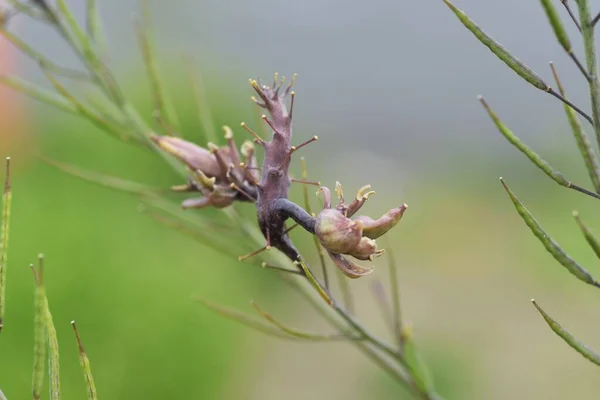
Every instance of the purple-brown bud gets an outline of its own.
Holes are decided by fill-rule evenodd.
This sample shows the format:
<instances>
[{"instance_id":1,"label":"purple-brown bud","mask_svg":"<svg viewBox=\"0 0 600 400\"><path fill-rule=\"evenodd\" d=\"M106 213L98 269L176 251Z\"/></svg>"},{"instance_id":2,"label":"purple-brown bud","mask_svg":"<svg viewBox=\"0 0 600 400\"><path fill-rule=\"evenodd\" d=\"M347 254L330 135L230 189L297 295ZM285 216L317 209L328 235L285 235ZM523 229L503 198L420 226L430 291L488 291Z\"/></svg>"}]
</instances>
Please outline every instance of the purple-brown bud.
<instances>
[{"instance_id":1,"label":"purple-brown bud","mask_svg":"<svg viewBox=\"0 0 600 400\"><path fill-rule=\"evenodd\" d=\"M404 212L407 208L406 203L401 206L391 210L378 219L375 220L367 216L359 216L355 218L356 221L360 221L362 223L363 231L363 235L371 239L375 239L383 235L397 224L402 217Z\"/></svg>"},{"instance_id":2,"label":"purple-brown bud","mask_svg":"<svg viewBox=\"0 0 600 400\"><path fill-rule=\"evenodd\" d=\"M346 254L352 251L359 245L362 235L362 231L360 223L347 218L336 209L325 209L316 216L315 230L315 234L323 246L328 250L332 252Z\"/></svg>"},{"instance_id":3,"label":"purple-brown bud","mask_svg":"<svg viewBox=\"0 0 600 400\"><path fill-rule=\"evenodd\" d=\"M199 170L209 177L218 177L224 175L224 172L219 165L215 156L210 151L185 140L176 137L166 136L152 136L152 139L160 148L173 155L182 161L192 170Z\"/></svg>"}]
</instances>

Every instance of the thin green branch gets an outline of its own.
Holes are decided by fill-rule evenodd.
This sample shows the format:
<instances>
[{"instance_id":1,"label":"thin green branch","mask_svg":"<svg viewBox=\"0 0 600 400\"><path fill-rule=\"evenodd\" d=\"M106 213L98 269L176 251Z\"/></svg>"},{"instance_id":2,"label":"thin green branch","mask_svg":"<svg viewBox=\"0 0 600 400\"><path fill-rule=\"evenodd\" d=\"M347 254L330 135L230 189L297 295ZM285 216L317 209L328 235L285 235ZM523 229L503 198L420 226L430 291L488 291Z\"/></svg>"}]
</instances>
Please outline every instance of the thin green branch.
<instances>
[{"instance_id":1,"label":"thin green branch","mask_svg":"<svg viewBox=\"0 0 600 400\"><path fill-rule=\"evenodd\" d=\"M270 323L268 323L252 315L230 308L221 306L205 299L197 297L195 300L204 306L224 317L256 330L267 335L283 339L300 341L305 341L307 340L290 335L275 327Z\"/></svg>"},{"instance_id":2,"label":"thin green branch","mask_svg":"<svg viewBox=\"0 0 600 400\"><path fill-rule=\"evenodd\" d=\"M539 168L549 177L561 186L575 190L595 198L600 199L600 194L589 191L576 185L564 178L560 172L556 170L546 161L526 145L505 125L503 123L493 111L483 97L479 96L480 101L502 135L512 144L525 155Z\"/></svg>"},{"instance_id":3,"label":"thin green branch","mask_svg":"<svg viewBox=\"0 0 600 400\"><path fill-rule=\"evenodd\" d=\"M175 129L168 129L168 132L178 132L178 123L174 107L167 94L159 69L149 27L150 23L150 15L149 6L147 0L141 0L142 15L141 19L135 21L136 31L151 89L154 106L155 117L168 127L172 127Z\"/></svg>"},{"instance_id":4,"label":"thin green branch","mask_svg":"<svg viewBox=\"0 0 600 400\"><path fill-rule=\"evenodd\" d=\"M563 339L568 345L594 364L600 366L600 355L575 338L570 333L563 329L561 325L550 317L537 303L533 298L531 301L553 332Z\"/></svg>"},{"instance_id":5,"label":"thin green branch","mask_svg":"<svg viewBox=\"0 0 600 400\"><path fill-rule=\"evenodd\" d=\"M130 142L140 144L140 141L138 137L134 136L128 131L124 127L120 126L119 122L110 120L105 116L98 115L95 110L94 110L79 100L62 85L57 79L47 72L45 72L45 75L54 88L66 99L70 102L77 112L79 114L101 129L125 142Z\"/></svg>"},{"instance_id":6,"label":"thin green branch","mask_svg":"<svg viewBox=\"0 0 600 400\"><path fill-rule=\"evenodd\" d=\"M86 15L87 28L87 32L89 36L91 41L95 44L98 51L102 52L106 52L106 44L105 37L97 5L97 0L87 0Z\"/></svg>"},{"instance_id":7,"label":"thin green branch","mask_svg":"<svg viewBox=\"0 0 600 400\"><path fill-rule=\"evenodd\" d=\"M5 178L3 191L2 212L2 217L0 221L1 226L0 231L0 333L4 326L5 311L6 305L6 284L7 262L7 255L9 235L12 196L10 166L10 157L6 157L6 163Z\"/></svg>"},{"instance_id":8,"label":"thin green branch","mask_svg":"<svg viewBox=\"0 0 600 400\"><path fill-rule=\"evenodd\" d=\"M593 147L583 129L575 112L569 107L565 105L564 108L570 125L578 147L593 185L597 193L600 193L600 163ZM565 92L556 70L554 64L550 63L551 68L558 88L562 96L565 96Z\"/></svg>"},{"instance_id":9,"label":"thin green branch","mask_svg":"<svg viewBox=\"0 0 600 400\"><path fill-rule=\"evenodd\" d=\"M69 78L79 80L90 81L91 78L89 74L79 71L70 69L59 65L49 59L41 53L37 51L15 35L8 31L4 28L0 27L0 34L6 38L10 42L18 49L32 59L44 70Z\"/></svg>"},{"instance_id":10,"label":"thin green branch","mask_svg":"<svg viewBox=\"0 0 600 400\"><path fill-rule=\"evenodd\" d=\"M311 235L318 255L325 287L328 290L330 290L328 273L324 255L324 251L320 244L318 239L316 235ZM308 185L302 185L303 197L304 199L305 209L308 213L314 217L315 215L312 210L309 197L308 189ZM302 170L301 177L303 181L307 181L308 177L307 166L305 157L301 157L301 166Z\"/></svg>"},{"instance_id":11,"label":"thin green branch","mask_svg":"<svg viewBox=\"0 0 600 400\"><path fill-rule=\"evenodd\" d=\"M207 142L218 143L218 135L208 103L202 77L192 57L185 57L185 64L187 65L189 82L193 93L199 119L204 132L204 138Z\"/></svg>"},{"instance_id":12,"label":"thin green branch","mask_svg":"<svg viewBox=\"0 0 600 400\"><path fill-rule=\"evenodd\" d=\"M347 340L362 340L365 338L358 336L354 336L350 333L344 334L321 334L303 331L284 324L275 318L269 313L265 311L253 300L251 304L265 319L283 332L295 337L311 341L324 341Z\"/></svg>"},{"instance_id":13,"label":"thin green branch","mask_svg":"<svg viewBox=\"0 0 600 400\"><path fill-rule=\"evenodd\" d=\"M83 371L88 395L88 400L97 400L97 396L96 389L93 376L91 370L91 365L88 357L82 342L79 332L75 323L75 321L71 321L71 323L75 336L78 349L79 358L81 367Z\"/></svg>"},{"instance_id":14,"label":"thin green branch","mask_svg":"<svg viewBox=\"0 0 600 400\"><path fill-rule=\"evenodd\" d=\"M327 289L322 286L312 272L306 263L302 258L299 258L294 264L301 267L305 275L311 284L319 294L329 305L333 305L333 300L329 294Z\"/></svg>"},{"instance_id":15,"label":"thin green branch","mask_svg":"<svg viewBox=\"0 0 600 400\"><path fill-rule=\"evenodd\" d=\"M593 286L600 287L600 285L592 276L588 271L581 266L564 251L556 241L545 232L537 220L530 213L506 184L502 178L500 178L501 183L508 194L518 213L533 233L539 240L550 254L564 267L573 275L582 281Z\"/></svg>"},{"instance_id":16,"label":"thin green branch","mask_svg":"<svg viewBox=\"0 0 600 400\"><path fill-rule=\"evenodd\" d=\"M398 266L396 262L392 248L388 245L387 253L388 257L388 263L390 287L392 300L392 323L395 340L398 347L401 351L404 347L403 327L401 313L401 305L400 294L397 270Z\"/></svg>"}]
</instances>

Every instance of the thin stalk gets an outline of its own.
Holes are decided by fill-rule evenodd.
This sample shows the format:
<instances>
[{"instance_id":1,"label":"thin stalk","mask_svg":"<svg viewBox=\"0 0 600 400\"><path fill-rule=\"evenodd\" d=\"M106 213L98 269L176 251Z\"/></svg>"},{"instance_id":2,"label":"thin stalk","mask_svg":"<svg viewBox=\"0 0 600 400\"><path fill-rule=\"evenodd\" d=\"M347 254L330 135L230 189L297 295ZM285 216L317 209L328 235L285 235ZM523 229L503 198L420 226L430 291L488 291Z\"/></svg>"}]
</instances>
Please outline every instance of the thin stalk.
<instances>
[{"instance_id":1,"label":"thin stalk","mask_svg":"<svg viewBox=\"0 0 600 400\"><path fill-rule=\"evenodd\" d=\"M591 16L588 0L576 0L579 10L579 14L582 31L583 42L589 78L589 87L592 110L593 124L597 141L600 146L600 82L598 76L598 68L595 44L594 30L594 26L591 22Z\"/></svg>"},{"instance_id":2,"label":"thin stalk","mask_svg":"<svg viewBox=\"0 0 600 400\"><path fill-rule=\"evenodd\" d=\"M327 269L323 250L316 235L311 235L313 239L314 244L318 254L322 272L324 283L327 290L330 288L329 283L329 278ZM310 203L308 191L308 185L302 185L303 196L305 205L305 209L308 213L314 217L315 215L312 210ZM302 175L301 174L302 180L306 181L308 177L306 161L305 157L301 157Z\"/></svg>"},{"instance_id":3,"label":"thin stalk","mask_svg":"<svg viewBox=\"0 0 600 400\"><path fill-rule=\"evenodd\" d=\"M568 3L568 0L561 0L561 2L572 20L581 34L582 31L581 26L577 18L570 7Z\"/></svg>"},{"instance_id":4,"label":"thin stalk","mask_svg":"<svg viewBox=\"0 0 600 400\"><path fill-rule=\"evenodd\" d=\"M397 269L398 267L391 246L386 246L388 247L387 251L389 263L389 275L392 303L392 322L395 340L398 347L401 352L404 346L404 341L402 331L403 330L402 323L400 301L400 294Z\"/></svg>"}]
</instances>

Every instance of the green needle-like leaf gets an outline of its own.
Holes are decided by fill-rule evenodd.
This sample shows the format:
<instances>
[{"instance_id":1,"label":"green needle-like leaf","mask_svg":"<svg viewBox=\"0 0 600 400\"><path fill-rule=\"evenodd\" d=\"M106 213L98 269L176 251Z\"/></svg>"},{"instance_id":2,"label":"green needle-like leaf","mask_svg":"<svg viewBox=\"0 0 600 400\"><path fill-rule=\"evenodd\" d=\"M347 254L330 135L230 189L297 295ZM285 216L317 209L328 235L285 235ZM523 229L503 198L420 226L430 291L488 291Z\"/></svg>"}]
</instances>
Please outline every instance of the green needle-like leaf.
<instances>
[{"instance_id":1,"label":"green needle-like leaf","mask_svg":"<svg viewBox=\"0 0 600 400\"><path fill-rule=\"evenodd\" d=\"M581 266L566 253L543 229L536 219L530 213L511 190L508 187L502 178L500 178L501 182L511 199L517 211L533 233L540 241L551 255L564 267L572 274L582 281L600 288L600 284L592 277L590 273Z\"/></svg>"},{"instance_id":2,"label":"green needle-like leaf","mask_svg":"<svg viewBox=\"0 0 600 400\"><path fill-rule=\"evenodd\" d=\"M2 217L0 221L1 226L0 231L0 333L4 325L5 311L6 272L7 258L11 209L12 196L10 174L10 160L9 156L6 160L6 167L5 180L3 192L2 211Z\"/></svg>"},{"instance_id":3,"label":"green needle-like leaf","mask_svg":"<svg viewBox=\"0 0 600 400\"><path fill-rule=\"evenodd\" d=\"M560 324L551 318L537 303L533 298L531 301L536 308L540 313L550 328L571 347L593 363L600 366L600 355L592 350L572 336L571 334L562 328Z\"/></svg>"},{"instance_id":4,"label":"green needle-like leaf","mask_svg":"<svg viewBox=\"0 0 600 400\"><path fill-rule=\"evenodd\" d=\"M574 211L573 215L576 221L586 240L598 258L600 258L600 242L587 226L583 223L580 217L578 212Z\"/></svg>"},{"instance_id":5,"label":"green needle-like leaf","mask_svg":"<svg viewBox=\"0 0 600 400\"><path fill-rule=\"evenodd\" d=\"M72 321L71 324L74 331L78 348L79 358L81 367L83 371L87 389L88 395L88 400L97 400L97 396L96 389L92 373L91 368L90 362L84 347L78 330L76 326L75 321Z\"/></svg>"}]
</instances>

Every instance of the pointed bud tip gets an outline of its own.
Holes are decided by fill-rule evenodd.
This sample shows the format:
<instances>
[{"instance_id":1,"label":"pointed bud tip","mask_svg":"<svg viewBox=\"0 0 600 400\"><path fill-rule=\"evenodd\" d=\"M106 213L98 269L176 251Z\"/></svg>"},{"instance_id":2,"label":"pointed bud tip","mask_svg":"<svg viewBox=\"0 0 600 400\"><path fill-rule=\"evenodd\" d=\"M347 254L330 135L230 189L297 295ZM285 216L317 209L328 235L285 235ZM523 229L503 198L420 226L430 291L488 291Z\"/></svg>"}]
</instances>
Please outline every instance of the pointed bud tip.
<instances>
[{"instance_id":1,"label":"pointed bud tip","mask_svg":"<svg viewBox=\"0 0 600 400\"><path fill-rule=\"evenodd\" d=\"M573 211L572 212L572 216L576 218L580 217L579 216L579 212L575 210Z\"/></svg>"}]
</instances>

